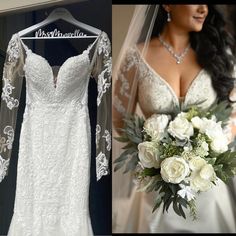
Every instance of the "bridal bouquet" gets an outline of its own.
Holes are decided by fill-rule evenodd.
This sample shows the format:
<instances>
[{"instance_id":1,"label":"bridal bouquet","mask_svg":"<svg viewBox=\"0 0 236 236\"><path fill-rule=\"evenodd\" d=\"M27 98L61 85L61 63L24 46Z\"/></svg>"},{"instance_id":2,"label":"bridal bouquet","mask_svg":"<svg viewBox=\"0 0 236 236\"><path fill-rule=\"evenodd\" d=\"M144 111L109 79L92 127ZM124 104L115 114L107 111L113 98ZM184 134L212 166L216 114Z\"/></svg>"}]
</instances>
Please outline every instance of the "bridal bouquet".
<instances>
[{"instance_id":1,"label":"bridal bouquet","mask_svg":"<svg viewBox=\"0 0 236 236\"><path fill-rule=\"evenodd\" d=\"M137 116L130 117L125 119L125 126L122 130L122 135L116 139L121 142L125 142L124 150L121 154L115 161L115 171L125 166L124 174L132 170L135 182L138 186L138 191L143 191L148 192L157 191L157 196L154 203L153 213L163 202L163 212L169 208L172 202L174 211L180 216L186 217L183 207L189 209L191 215L195 220L197 211L195 204L197 195L212 188L216 183L218 178L227 183L227 180L236 174L236 151L231 151L224 129L227 123L231 110L224 102L214 105L206 111L193 106L186 110L173 115L159 114L154 114L146 120Z\"/></svg>"}]
</instances>

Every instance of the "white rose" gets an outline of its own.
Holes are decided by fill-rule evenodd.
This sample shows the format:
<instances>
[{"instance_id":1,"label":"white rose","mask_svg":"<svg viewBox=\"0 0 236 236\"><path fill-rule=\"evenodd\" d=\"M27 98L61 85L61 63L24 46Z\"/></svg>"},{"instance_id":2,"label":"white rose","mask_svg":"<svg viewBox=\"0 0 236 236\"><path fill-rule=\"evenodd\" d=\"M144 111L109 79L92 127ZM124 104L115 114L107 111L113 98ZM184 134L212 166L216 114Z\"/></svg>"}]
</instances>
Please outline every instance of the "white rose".
<instances>
[{"instance_id":1,"label":"white rose","mask_svg":"<svg viewBox=\"0 0 236 236\"><path fill-rule=\"evenodd\" d=\"M200 170L203 166L207 164L207 163L203 158L196 156L198 157L195 157L189 161L189 166L191 170L196 171Z\"/></svg>"},{"instance_id":2,"label":"white rose","mask_svg":"<svg viewBox=\"0 0 236 236\"><path fill-rule=\"evenodd\" d=\"M205 127L204 127L206 135L212 140L213 140L219 136L219 135L223 135L223 131L221 126L221 122L219 122L217 123L211 120L209 120L205 122Z\"/></svg>"},{"instance_id":3,"label":"white rose","mask_svg":"<svg viewBox=\"0 0 236 236\"><path fill-rule=\"evenodd\" d=\"M208 126L205 131L206 134L212 141L210 145L213 151L220 153L224 152L228 150L228 140L226 135L225 135L221 126L221 122L215 123L217 122L211 121L212 122L208 124Z\"/></svg>"},{"instance_id":4,"label":"white rose","mask_svg":"<svg viewBox=\"0 0 236 236\"><path fill-rule=\"evenodd\" d=\"M192 124L194 128L201 129L201 128L203 124L203 120L197 116L196 116L192 118L191 121Z\"/></svg>"},{"instance_id":5,"label":"white rose","mask_svg":"<svg viewBox=\"0 0 236 236\"><path fill-rule=\"evenodd\" d=\"M192 189L197 192L200 191L205 191L209 190L212 186L212 183L209 181L202 178L198 175L195 176L195 177L191 179L190 184L191 189Z\"/></svg>"},{"instance_id":6,"label":"white rose","mask_svg":"<svg viewBox=\"0 0 236 236\"><path fill-rule=\"evenodd\" d=\"M168 129L168 132L174 137L176 137L181 140L188 139L192 136L194 132L192 124L185 118L185 115L180 113L174 120L170 122Z\"/></svg>"},{"instance_id":7,"label":"white rose","mask_svg":"<svg viewBox=\"0 0 236 236\"><path fill-rule=\"evenodd\" d=\"M215 123L217 122L212 121L210 125L206 128L206 134L212 141L210 145L210 146L212 149L214 151L218 153L222 153L228 150L228 140L226 135L225 135L221 126L221 122Z\"/></svg>"},{"instance_id":8,"label":"white rose","mask_svg":"<svg viewBox=\"0 0 236 236\"><path fill-rule=\"evenodd\" d=\"M221 122L217 122L212 118L213 119L208 119L204 117L202 120L202 124L200 128L200 132L203 133L204 133L212 140L213 140L219 136L220 135L224 135L223 132L221 125Z\"/></svg>"},{"instance_id":9,"label":"white rose","mask_svg":"<svg viewBox=\"0 0 236 236\"><path fill-rule=\"evenodd\" d=\"M215 121L216 123L217 121L217 119L215 115L212 115L211 120Z\"/></svg>"},{"instance_id":10,"label":"white rose","mask_svg":"<svg viewBox=\"0 0 236 236\"><path fill-rule=\"evenodd\" d=\"M152 142L143 142L138 145L138 149L139 151L138 153L139 159L143 167L150 168L155 167L153 168L158 168L160 167L160 163L159 152L157 148Z\"/></svg>"},{"instance_id":11,"label":"white rose","mask_svg":"<svg viewBox=\"0 0 236 236\"><path fill-rule=\"evenodd\" d=\"M223 135L219 136L212 141L210 145L210 146L212 149L214 151L218 153L222 153L227 151L228 149L228 142L227 137L222 134Z\"/></svg>"},{"instance_id":12,"label":"white rose","mask_svg":"<svg viewBox=\"0 0 236 236\"><path fill-rule=\"evenodd\" d=\"M206 133L206 129L207 130L214 132L214 129L217 124L213 119L209 119L205 118L206 117L201 118L197 116L191 119L191 123L193 124L193 127L199 129L201 133Z\"/></svg>"},{"instance_id":13,"label":"white rose","mask_svg":"<svg viewBox=\"0 0 236 236\"><path fill-rule=\"evenodd\" d=\"M190 184L191 188L195 191L206 191L210 189L213 185L212 181L215 181L216 179L216 175L213 167L209 164L204 164L206 165L202 165L200 169L196 171L193 171L190 177Z\"/></svg>"},{"instance_id":14,"label":"white rose","mask_svg":"<svg viewBox=\"0 0 236 236\"><path fill-rule=\"evenodd\" d=\"M169 120L169 116L165 115L153 114L155 115L153 115L145 121L144 126L144 130L148 133L146 134L150 135L152 139L157 140L161 140L163 137L163 135L168 124Z\"/></svg>"},{"instance_id":15,"label":"white rose","mask_svg":"<svg viewBox=\"0 0 236 236\"><path fill-rule=\"evenodd\" d=\"M215 122L216 118L214 116L210 119L205 118L201 119L199 117L195 117L191 119L191 121L194 127L199 128L199 129L201 133L205 133L210 139L212 141L210 146L214 152L220 153L224 152L228 150L228 140L226 135L225 135L221 126L221 122Z\"/></svg>"},{"instance_id":16,"label":"white rose","mask_svg":"<svg viewBox=\"0 0 236 236\"><path fill-rule=\"evenodd\" d=\"M199 174L201 178L211 181L214 181L216 179L216 175L213 167L211 166L213 165L207 164L203 166L200 171Z\"/></svg>"},{"instance_id":17,"label":"white rose","mask_svg":"<svg viewBox=\"0 0 236 236\"><path fill-rule=\"evenodd\" d=\"M182 158L178 156L174 156L164 159L161 163L161 175L164 181L166 182L175 183L180 183L183 179L184 181L185 177L189 174L189 167L186 161Z\"/></svg>"}]
</instances>

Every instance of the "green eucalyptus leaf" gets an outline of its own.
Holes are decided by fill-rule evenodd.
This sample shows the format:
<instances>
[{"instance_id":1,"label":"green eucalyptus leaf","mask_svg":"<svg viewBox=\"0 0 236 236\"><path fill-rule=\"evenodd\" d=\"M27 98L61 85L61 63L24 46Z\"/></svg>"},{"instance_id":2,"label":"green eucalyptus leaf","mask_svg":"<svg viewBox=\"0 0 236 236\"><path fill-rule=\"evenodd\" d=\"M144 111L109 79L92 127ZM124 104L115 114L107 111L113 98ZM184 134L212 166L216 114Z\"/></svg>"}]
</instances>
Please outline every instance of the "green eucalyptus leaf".
<instances>
[{"instance_id":1,"label":"green eucalyptus leaf","mask_svg":"<svg viewBox=\"0 0 236 236\"><path fill-rule=\"evenodd\" d=\"M153 176L161 174L160 173L160 169L152 168L144 168L143 173L145 176Z\"/></svg>"},{"instance_id":2,"label":"green eucalyptus leaf","mask_svg":"<svg viewBox=\"0 0 236 236\"><path fill-rule=\"evenodd\" d=\"M169 207L171 203L172 203L174 198L170 197L172 198L168 198L170 199L168 200L167 201L164 205L164 207L167 213L169 208Z\"/></svg>"},{"instance_id":3,"label":"green eucalyptus leaf","mask_svg":"<svg viewBox=\"0 0 236 236\"><path fill-rule=\"evenodd\" d=\"M126 165L126 168L124 172L123 171L124 174L128 172L129 171L133 171L136 167L138 163L138 159L137 155L133 155L131 159L130 159Z\"/></svg>"},{"instance_id":4,"label":"green eucalyptus leaf","mask_svg":"<svg viewBox=\"0 0 236 236\"><path fill-rule=\"evenodd\" d=\"M179 188L177 184L173 184L169 183L169 185L168 185L173 195L176 195L177 191Z\"/></svg>"},{"instance_id":5,"label":"green eucalyptus leaf","mask_svg":"<svg viewBox=\"0 0 236 236\"><path fill-rule=\"evenodd\" d=\"M136 151L137 147L135 144L134 144L130 142L128 144L121 148L124 149L135 148Z\"/></svg>"},{"instance_id":6,"label":"green eucalyptus leaf","mask_svg":"<svg viewBox=\"0 0 236 236\"><path fill-rule=\"evenodd\" d=\"M207 163L212 165L212 167L215 163L217 159L218 158L208 158L207 161Z\"/></svg>"},{"instance_id":7,"label":"green eucalyptus leaf","mask_svg":"<svg viewBox=\"0 0 236 236\"><path fill-rule=\"evenodd\" d=\"M121 137L114 137L114 139L120 142L128 142L129 141L128 137L124 136L119 136Z\"/></svg>"},{"instance_id":8,"label":"green eucalyptus leaf","mask_svg":"<svg viewBox=\"0 0 236 236\"><path fill-rule=\"evenodd\" d=\"M185 220L186 218L186 216L180 203L179 205L179 211L181 215L181 217L182 215Z\"/></svg>"},{"instance_id":9,"label":"green eucalyptus leaf","mask_svg":"<svg viewBox=\"0 0 236 236\"><path fill-rule=\"evenodd\" d=\"M164 214L166 204L168 203L166 202L170 202L169 201L172 196L172 195L171 191L167 191L167 193L166 191L163 197L164 206L163 207L163 212Z\"/></svg>"},{"instance_id":10,"label":"green eucalyptus leaf","mask_svg":"<svg viewBox=\"0 0 236 236\"><path fill-rule=\"evenodd\" d=\"M136 149L132 148L128 149L121 153L121 155L113 162L115 163L119 163L117 162L123 161L129 157L129 155L135 153L136 154L137 153Z\"/></svg>"},{"instance_id":11,"label":"green eucalyptus leaf","mask_svg":"<svg viewBox=\"0 0 236 236\"><path fill-rule=\"evenodd\" d=\"M152 181L151 185L147 187L147 191L145 192L152 192L155 188L157 180L156 182L155 179L153 180Z\"/></svg>"},{"instance_id":12,"label":"green eucalyptus leaf","mask_svg":"<svg viewBox=\"0 0 236 236\"><path fill-rule=\"evenodd\" d=\"M127 134L128 137L130 141L134 142L132 143L138 144L142 142L142 139L133 135L131 135Z\"/></svg>"},{"instance_id":13,"label":"green eucalyptus leaf","mask_svg":"<svg viewBox=\"0 0 236 236\"><path fill-rule=\"evenodd\" d=\"M180 197L179 196L178 201L179 203L186 208L188 207L188 201L187 200Z\"/></svg>"},{"instance_id":14,"label":"green eucalyptus leaf","mask_svg":"<svg viewBox=\"0 0 236 236\"><path fill-rule=\"evenodd\" d=\"M154 209L153 207L152 213L157 209L158 209L162 202L162 198L164 193L160 193L160 195L159 193L155 200L154 205Z\"/></svg>"},{"instance_id":15,"label":"green eucalyptus leaf","mask_svg":"<svg viewBox=\"0 0 236 236\"><path fill-rule=\"evenodd\" d=\"M177 200L175 199L173 202L173 209L176 213L177 215L182 216L178 206L177 204Z\"/></svg>"},{"instance_id":16,"label":"green eucalyptus leaf","mask_svg":"<svg viewBox=\"0 0 236 236\"><path fill-rule=\"evenodd\" d=\"M114 168L114 170L115 172L124 166L125 162L120 162L116 164Z\"/></svg>"},{"instance_id":17,"label":"green eucalyptus leaf","mask_svg":"<svg viewBox=\"0 0 236 236\"><path fill-rule=\"evenodd\" d=\"M122 154L112 163L116 164L115 163L123 162L123 161L127 160L128 156L127 158L127 155L122 155Z\"/></svg>"},{"instance_id":18,"label":"green eucalyptus leaf","mask_svg":"<svg viewBox=\"0 0 236 236\"><path fill-rule=\"evenodd\" d=\"M158 181L156 184L155 191L158 191L161 187L163 183L163 181Z\"/></svg>"}]
</instances>

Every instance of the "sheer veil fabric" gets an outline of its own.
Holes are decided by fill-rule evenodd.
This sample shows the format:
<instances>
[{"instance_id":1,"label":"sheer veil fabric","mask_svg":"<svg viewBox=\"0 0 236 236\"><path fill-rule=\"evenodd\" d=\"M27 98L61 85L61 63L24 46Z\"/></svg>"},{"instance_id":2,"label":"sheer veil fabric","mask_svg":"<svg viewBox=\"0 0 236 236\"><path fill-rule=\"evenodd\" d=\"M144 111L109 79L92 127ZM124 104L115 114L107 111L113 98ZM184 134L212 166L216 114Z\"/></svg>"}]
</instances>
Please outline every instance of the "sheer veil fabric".
<instances>
[{"instance_id":1,"label":"sheer veil fabric","mask_svg":"<svg viewBox=\"0 0 236 236\"><path fill-rule=\"evenodd\" d=\"M161 76L145 61L145 57L152 34L158 22L158 13L161 5L136 5L134 13L127 34L121 49L116 63L113 68L113 137L119 136L119 127L123 127L120 121L128 114L137 114L144 117L153 112L162 113L167 113L177 106L181 107L195 104L208 94L208 100L201 104L203 108L207 108L216 100L217 96L215 91L212 86L210 76L207 71L203 68L196 77L188 91L183 101L179 101L171 89ZM171 211L167 214L162 215L162 209L153 214L152 213L154 195L150 194L136 192L131 174L122 174L123 169L113 173L113 232L124 233L162 233L185 232L236 232L236 214L234 194L235 183L232 182L231 188L222 183L216 188L205 195L199 200L199 208L201 220L196 223L190 219L186 221L177 216ZM113 138L112 155L113 161L118 157L122 150L122 144ZM205 213L204 206L211 205ZM217 197L213 197L212 203L210 203L210 197L217 195ZM224 199L224 204L221 204L221 199ZM207 214L212 214L209 220ZM141 43L141 47L136 46Z\"/></svg>"},{"instance_id":2,"label":"sheer veil fabric","mask_svg":"<svg viewBox=\"0 0 236 236\"><path fill-rule=\"evenodd\" d=\"M158 11L159 5L137 5L135 8L132 19L130 23L128 31L118 56L116 64L114 65L112 74L114 79L113 88L113 125L116 121L116 118L124 117L127 114L134 113L136 104L134 104L137 90L137 72L132 65L132 60L128 53L131 48L138 43L140 37L142 34L144 45L142 53L140 54L145 55L147 47ZM131 204L130 198L133 187L132 176L128 173L124 175L120 172L113 173L113 185L112 189L113 209L113 230L119 232L119 228L123 232L122 228L123 228L127 220L128 214L127 210ZM112 143L112 157L114 161L121 151L122 145L113 138ZM119 135L114 125L112 131L114 138ZM143 114L137 106L136 113ZM132 73L132 77L128 75Z\"/></svg>"}]
</instances>

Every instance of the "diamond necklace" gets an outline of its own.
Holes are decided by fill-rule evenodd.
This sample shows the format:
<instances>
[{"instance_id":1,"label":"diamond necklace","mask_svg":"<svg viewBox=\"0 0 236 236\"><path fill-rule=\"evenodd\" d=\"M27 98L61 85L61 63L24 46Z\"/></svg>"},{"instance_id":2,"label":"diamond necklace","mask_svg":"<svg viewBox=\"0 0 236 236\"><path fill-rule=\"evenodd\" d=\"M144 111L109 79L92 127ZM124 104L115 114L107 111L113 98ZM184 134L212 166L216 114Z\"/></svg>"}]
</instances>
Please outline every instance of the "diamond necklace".
<instances>
[{"instance_id":1,"label":"diamond necklace","mask_svg":"<svg viewBox=\"0 0 236 236\"><path fill-rule=\"evenodd\" d=\"M190 47L190 44L188 44L188 46L184 49L182 53L179 54L175 53L172 46L164 41L161 37L160 35L158 36L160 43L161 41L161 43L170 53L175 59L177 64L180 64L184 57L187 53Z\"/></svg>"}]
</instances>

